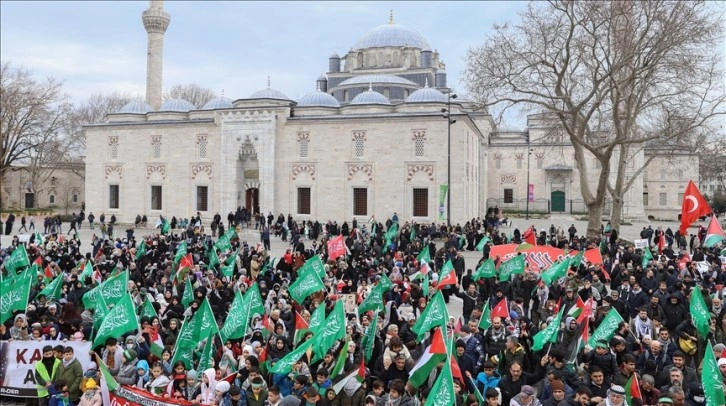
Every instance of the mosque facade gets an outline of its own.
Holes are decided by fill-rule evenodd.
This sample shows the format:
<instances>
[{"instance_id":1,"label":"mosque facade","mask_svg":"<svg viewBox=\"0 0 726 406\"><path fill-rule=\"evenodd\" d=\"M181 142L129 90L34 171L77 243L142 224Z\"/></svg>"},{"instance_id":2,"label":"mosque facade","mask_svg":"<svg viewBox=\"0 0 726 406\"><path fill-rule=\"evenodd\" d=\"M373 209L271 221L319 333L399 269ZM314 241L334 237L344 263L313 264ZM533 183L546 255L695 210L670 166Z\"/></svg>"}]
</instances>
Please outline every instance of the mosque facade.
<instances>
[{"instance_id":1,"label":"mosque facade","mask_svg":"<svg viewBox=\"0 0 726 406\"><path fill-rule=\"evenodd\" d=\"M420 33L391 21L374 28L360 38L344 56L330 55L327 73L316 79L313 91L296 101L270 86L242 99L215 98L199 109L185 100L167 100L160 104L161 77L147 78L147 101L134 101L107 117L106 122L86 127L87 157L85 194L88 211L115 215L121 221L132 221L135 215L188 217L200 212L205 219L244 207L253 212L291 215L299 220L367 221L373 216L384 218L396 213L402 218L424 223L445 222L450 213L452 225L485 214L489 205L519 211L529 192L532 212L579 212L574 202L581 201L577 171L571 149L561 140L557 149L546 141L534 148L526 139L539 129L536 115L529 117L527 131L512 132L499 131L484 106L451 93L441 57ZM147 75L161 76L160 37L169 25L169 18L158 0L143 14L150 37ZM646 216L649 207L642 191L648 187L647 172L638 174L642 179L630 191L625 210L635 217ZM668 218L681 208L675 195L658 209ZM527 173L534 190L527 188ZM667 191L674 193L675 181ZM645 160L643 152L635 160Z\"/></svg>"}]
</instances>

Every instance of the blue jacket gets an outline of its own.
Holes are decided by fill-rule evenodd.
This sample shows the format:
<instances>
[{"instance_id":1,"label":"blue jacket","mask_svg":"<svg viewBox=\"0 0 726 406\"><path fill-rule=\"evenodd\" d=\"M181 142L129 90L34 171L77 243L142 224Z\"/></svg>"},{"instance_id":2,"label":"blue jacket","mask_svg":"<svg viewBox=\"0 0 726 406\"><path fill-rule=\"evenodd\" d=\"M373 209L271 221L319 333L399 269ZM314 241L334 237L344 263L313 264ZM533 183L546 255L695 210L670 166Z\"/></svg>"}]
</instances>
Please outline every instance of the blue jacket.
<instances>
[{"instance_id":1,"label":"blue jacket","mask_svg":"<svg viewBox=\"0 0 726 406\"><path fill-rule=\"evenodd\" d=\"M487 389L492 388L496 388L498 385L501 378L499 374L495 371L491 377L489 377L483 372L479 373L477 377L477 385L479 388L481 393L485 393Z\"/></svg>"},{"instance_id":2,"label":"blue jacket","mask_svg":"<svg viewBox=\"0 0 726 406\"><path fill-rule=\"evenodd\" d=\"M279 387L281 397L285 398L283 397L290 395L292 390L292 382L286 374L273 374L273 385Z\"/></svg>"}]
</instances>

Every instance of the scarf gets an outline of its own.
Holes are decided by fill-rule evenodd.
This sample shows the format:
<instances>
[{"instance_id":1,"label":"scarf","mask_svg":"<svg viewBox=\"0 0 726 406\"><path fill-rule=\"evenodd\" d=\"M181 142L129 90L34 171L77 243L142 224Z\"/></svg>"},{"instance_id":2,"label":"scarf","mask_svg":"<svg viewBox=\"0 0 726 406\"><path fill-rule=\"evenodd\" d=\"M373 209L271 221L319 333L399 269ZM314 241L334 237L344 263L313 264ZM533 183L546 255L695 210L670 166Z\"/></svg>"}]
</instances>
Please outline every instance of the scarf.
<instances>
[{"instance_id":1,"label":"scarf","mask_svg":"<svg viewBox=\"0 0 726 406\"><path fill-rule=\"evenodd\" d=\"M43 357L41 362L45 367L45 368L49 375L53 373L53 366L56 360L54 356L50 356L52 357ZM53 379L52 375L50 379Z\"/></svg>"},{"instance_id":2,"label":"scarf","mask_svg":"<svg viewBox=\"0 0 726 406\"><path fill-rule=\"evenodd\" d=\"M636 331L640 338L646 337L651 335L652 329L651 320L647 318L644 322L640 317L636 317L635 322Z\"/></svg>"},{"instance_id":3,"label":"scarf","mask_svg":"<svg viewBox=\"0 0 726 406\"><path fill-rule=\"evenodd\" d=\"M106 364L109 369L114 369L115 367L115 351L108 351L107 354L107 359Z\"/></svg>"},{"instance_id":4,"label":"scarf","mask_svg":"<svg viewBox=\"0 0 726 406\"><path fill-rule=\"evenodd\" d=\"M75 355L68 361L66 361L64 357L62 360L62 361L64 369L68 368L71 363L76 360Z\"/></svg>"},{"instance_id":5,"label":"scarf","mask_svg":"<svg viewBox=\"0 0 726 406\"><path fill-rule=\"evenodd\" d=\"M97 389L88 389L83 395L83 396L89 403L93 399L97 391Z\"/></svg>"},{"instance_id":6,"label":"scarf","mask_svg":"<svg viewBox=\"0 0 726 406\"><path fill-rule=\"evenodd\" d=\"M361 384L357 379L353 378L350 378L346 383L343 389L348 396L349 397L353 397L354 393L360 388Z\"/></svg>"}]
</instances>

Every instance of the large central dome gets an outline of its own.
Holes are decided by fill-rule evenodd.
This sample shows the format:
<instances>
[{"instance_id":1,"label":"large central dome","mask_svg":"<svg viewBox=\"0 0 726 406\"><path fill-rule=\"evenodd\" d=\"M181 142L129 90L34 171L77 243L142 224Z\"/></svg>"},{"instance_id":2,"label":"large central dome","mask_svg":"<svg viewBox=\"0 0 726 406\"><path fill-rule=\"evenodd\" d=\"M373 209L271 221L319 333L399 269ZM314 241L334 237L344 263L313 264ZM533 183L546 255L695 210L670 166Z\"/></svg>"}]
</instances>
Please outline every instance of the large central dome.
<instances>
[{"instance_id":1,"label":"large central dome","mask_svg":"<svg viewBox=\"0 0 726 406\"><path fill-rule=\"evenodd\" d=\"M356 50L369 48L386 47L412 47L424 50L430 50L430 46L426 40L421 34L414 30L398 24L391 23L378 26L369 31L358 40L352 48Z\"/></svg>"}]
</instances>

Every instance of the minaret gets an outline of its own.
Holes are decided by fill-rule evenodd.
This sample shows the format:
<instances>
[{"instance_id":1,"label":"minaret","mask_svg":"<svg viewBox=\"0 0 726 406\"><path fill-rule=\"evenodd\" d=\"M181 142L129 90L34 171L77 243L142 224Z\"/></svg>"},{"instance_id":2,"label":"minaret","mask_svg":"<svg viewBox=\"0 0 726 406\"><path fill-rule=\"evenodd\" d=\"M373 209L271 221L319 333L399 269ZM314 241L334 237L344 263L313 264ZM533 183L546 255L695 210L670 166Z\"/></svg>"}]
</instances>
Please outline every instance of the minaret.
<instances>
[{"instance_id":1,"label":"minaret","mask_svg":"<svg viewBox=\"0 0 726 406\"><path fill-rule=\"evenodd\" d=\"M163 0L151 0L149 9L145 10L142 14L142 20L148 35L147 55L146 96L146 102L156 110L160 108L162 99L163 37L170 23L170 15L163 10Z\"/></svg>"}]
</instances>

